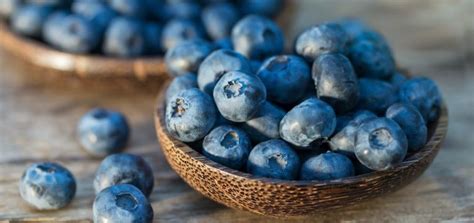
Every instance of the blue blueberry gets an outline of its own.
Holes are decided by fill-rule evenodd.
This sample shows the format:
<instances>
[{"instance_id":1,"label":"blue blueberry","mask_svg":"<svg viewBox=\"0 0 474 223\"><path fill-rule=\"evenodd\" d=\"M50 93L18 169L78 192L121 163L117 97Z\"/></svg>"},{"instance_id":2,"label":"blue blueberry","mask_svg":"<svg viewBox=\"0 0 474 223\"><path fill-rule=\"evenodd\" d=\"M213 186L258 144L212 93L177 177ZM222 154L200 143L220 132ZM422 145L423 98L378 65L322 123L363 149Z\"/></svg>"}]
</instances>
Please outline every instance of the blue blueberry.
<instances>
[{"instance_id":1,"label":"blue blueberry","mask_svg":"<svg viewBox=\"0 0 474 223\"><path fill-rule=\"evenodd\" d=\"M265 102L260 108L257 112L253 118L241 124L242 129L249 133L250 138L255 142L262 142L267 140L280 138L279 128L281 120L285 116L286 112L282 109L274 105L269 102Z\"/></svg>"},{"instance_id":2,"label":"blue blueberry","mask_svg":"<svg viewBox=\"0 0 474 223\"><path fill-rule=\"evenodd\" d=\"M257 74L264 84L267 90L268 99L275 102L283 104L292 104L297 102L304 96L307 85L311 79L310 69L305 60L297 56L289 55L281 55L279 56L274 56L266 60L260 68Z\"/></svg>"},{"instance_id":3,"label":"blue blueberry","mask_svg":"<svg viewBox=\"0 0 474 223\"><path fill-rule=\"evenodd\" d=\"M0 18L4 18L6 19L10 18L12 14L20 8L23 4L23 0L4 0L0 1Z\"/></svg>"},{"instance_id":4,"label":"blue blueberry","mask_svg":"<svg viewBox=\"0 0 474 223\"><path fill-rule=\"evenodd\" d=\"M186 90L193 88L198 88L196 75L192 73L188 73L188 74L178 76L172 80L166 91L166 101L168 101L174 96L181 92L181 91Z\"/></svg>"},{"instance_id":5,"label":"blue blueberry","mask_svg":"<svg viewBox=\"0 0 474 223\"><path fill-rule=\"evenodd\" d=\"M169 133L175 138L184 142L191 142L196 141L205 137L215 124L217 113L215 106L210 96L195 88L191 88L180 92L176 95L170 98L166 106L166 114L165 118L166 122L166 127Z\"/></svg>"},{"instance_id":6,"label":"blue blueberry","mask_svg":"<svg viewBox=\"0 0 474 223\"><path fill-rule=\"evenodd\" d=\"M76 191L76 182L71 172L59 164L48 162L36 163L27 168L21 177L19 184L20 195L31 206L39 210L54 210L62 208L69 204L75 195Z\"/></svg>"},{"instance_id":7,"label":"blue blueberry","mask_svg":"<svg viewBox=\"0 0 474 223\"><path fill-rule=\"evenodd\" d=\"M195 1L168 1L168 4L165 5L165 12L167 17L170 18L191 19L195 19L199 17L201 13L202 9L199 3Z\"/></svg>"},{"instance_id":8,"label":"blue blueberry","mask_svg":"<svg viewBox=\"0 0 474 223\"><path fill-rule=\"evenodd\" d=\"M300 168L300 160L297 153L286 143L279 139L274 139L257 144L250 153L247 165L247 171L255 176L264 177L287 180L295 180L298 176L298 172Z\"/></svg>"},{"instance_id":9,"label":"blue blueberry","mask_svg":"<svg viewBox=\"0 0 474 223\"><path fill-rule=\"evenodd\" d=\"M354 176L355 172L354 167L350 159L343 155L337 153L327 152L311 158L305 161L302 165L300 172L299 178L302 180L317 180L321 181L328 180L334 180L352 176Z\"/></svg>"},{"instance_id":10,"label":"blue blueberry","mask_svg":"<svg viewBox=\"0 0 474 223\"><path fill-rule=\"evenodd\" d=\"M382 46L378 43L366 39L362 39L357 41L352 42L351 46L349 47L348 54L356 72L359 76L371 78L382 79L389 79L395 71L395 62L393 57L391 53L387 48Z\"/></svg>"},{"instance_id":11,"label":"blue blueberry","mask_svg":"<svg viewBox=\"0 0 474 223\"><path fill-rule=\"evenodd\" d=\"M416 77L405 82L401 85L399 91L399 95L400 101L406 103L410 103L414 105L422 115L426 123L429 123L437 120L440 114L440 111L442 99L441 93L436 83L432 80L426 77Z\"/></svg>"},{"instance_id":12,"label":"blue blueberry","mask_svg":"<svg viewBox=\"0 0 474 223\"><path fill-rule=\"evenodd\" d=\"M122 15L124 16L131 17L142 18L146 18L148 14L147 10L148 10L146 2L146 0L108 0L109 5L116 11Z\"/></svg>"},{"instance_id":13,"label":"blue blueberry","mask_svg":"<svg viewBox=\"0 0 474 223\"><path fill-rule=\"evenodd\" d=\"M161 40L162 28L160 24L155 22L147 22L145 25L144 29L146 46L146 53L150 55L154 55L158 54L162 52Z\"/></svg>"},{"instance_id":14,"label":"blue blueberry","mask_svg":"<svg viewBox=\"0 0 474 223\"><path fill-rule=\"evenodd\" d=\"M172 19L164 26L161 39L161 44L165 51L172 48L181 42L186 40L199 39L204 39L205 35L203 29L199 24L192 20L182 19Z\"/></svg>"},{"instance_id":15,"label":"blue blueberry","mask_svg":"<svg viewBox=\"0 0 474 223\"><path fill-rule=\"evenodd\" d=\"M63 34L63 23L66 17L67 18L70 14L66 11L58 10L58 11L51 13L47 18L43 25L42 36L44 41L52 46L57 48L61 48L61 44L63 40L62 36Z\"/></svg>"},{"instance_id":16,"label":"blue blueberry","mask_svg":"<svg viewBox=\"0 0 474 223\"><path fill-rule=\"evenodd\" d=\"M137 20L132 19L124 17L117 17L112 21L110 25L106 31L104 38L103 50L106 55L118 57L136 57L144 54L146 49L146 41L145 36L144 27L143 23Z\"/></svg>"},{"instance_id":17,"label":"blue blueberry","mask_svg":"<svg viewBox=\"0 0 474 223\"><path fill-rule=\"evenodd\" d=\"M233 47L232 42L230 38L222 38L224 39L219 39L214 41L214 44L216 49L220 49L233 50Z\"/></svg>"},{"instance_id":18,"label":"blue blueberry","mask_svg":"<svg viewBox=\"0 0 474 223\"><path fill-rule=\"evenodd\" d=\"M389 80L393 87L398 90L403 83L409 79L404 75L399 72L395 72Z\"/></svg>"},{"instance_id":19,"label":"blue blueberry","mask_svg":"<svg viewBox=\"0 0 474 223\"><path fill-rule=\"evenodd\" d=\"M240 0L242 1L238 1L240 5L241 10L246 14L257 14L269 17L273 17L277 15L281 10L283 6L283 0Z\"/></svg>"},{"instance_id":20,"label":"blue blueberry","mask_svg":"<svg viewBox=\"0 0 474 223\"><path fill-rule=\"evenodd\" d=\"M14 31L20 34L28 36L37 38L41 37L43 26L48 16L53 11L51 7L44 6L38 5L25 5L14 12L11 18L11 26Z\"/></svg>"},{"instance_id":21,"label":"blue blueberry","mask_svg":"<svg viewBox=\"0 0 474 223\"><path fill-rule=\"evenodd\" d=\"M151 223L153 220L153 210L147 198L135 186L127 184L121 184L106 188L97 195L93 204L93 221L96 223L118 222L131 223Z\"/></svg>"},{"instance_id":22,"label":"blue blueberry","mask_svg":"<svg viewBox=\"0 0 474 223\"><path fill-rule=\"evenodd\" d=\"M405 103L396 103L389 107L386 112L386 117L391 119L397 122L407 136L408 146L408 150L415 152L422 148L426 144L428 131L424 120L422 115L419 113L418 109L411 104Z\"/></svg>"},{"instance_id":23,"label":"blue blueberry","mask_svg":"<svg viewBox=\"0 0 474 223\"><path fill-rule=\"evenodd\" d=\"M122 151L125 147L128 141L130 130L126 118L119 112L99 108L95 108L84 115L80 120L77 127L78 137L81 144L86 151L95 156L105 156L112 153L116 153Z\"/></svg>"},{"instance_id":24,"label":"blue blueberry","mask_svg":"<svg viewBox=\"0 0 474 223\"><path fill-rule=\"evenodd\" d=\"M256 15L249 15L240 20L233 28L231 33L233 45L235 50L250 59L257 59L261 60L274 55L279 54L283 51L284 43L284 38L283 33L276 23L267 18Z\"/></svg>"},{"instance_id":25,"label":"blue blueberry","mask_svg":"<svg viewBox=\"0 0 474 223\"><path fill-rule=\"evenodd\" d=\"M351 41L358 37L359 36L363 33L372 29L368 25L358 18L354 18L350 17L348 18L344 18L337 21L335 22L338 24L342 27L348 36Z\"/></svg>"},{"instance_id":26,"label":"blue blueberry","mask_svg":"<svg viewBox=\"0 0 474 223\"><path fill-rule=\"evenodd\" d=\"M371 119L366 121L361 124L357 133L355 150L354 151L357 158L363 165L373 170L386 170L403 161L407 152L407 138L404 132L396 122L387 118L377 118L375 119Z\"/></svg>"},{"instance_id":27,"label":"blue blueberry","mask_svg":"<svg viewBox=\"0 0 474 223\"><path fill-rule=\"evenodd\" d=\"M306 30L298 36L295 42L295 52L299 55L305 58L307 61L312 62L319 56L326 53L345 53L347 45L349 38L345 32L339 24L333 23L325 23L320 25L312 27Z\"/></svg>"},{"instance_id":28,"label":"blue blueberry","mask_svg":"<svg viewBox=\"0 0 474 223\"><path fill-rule=\"evenodd\" d=\"M92 23L98 27L98 32L104 33L106 29L114 18L117 16L116 12L112 10L109 6L105 4L105 2L98 1L84 0L74 1L74 2L71 8L73 13L77 14L82 16Z\"/></svg>"},{"instance_id":29,"label":"blue blueberry","mask_svg":"<svg viewBox=\"0 0 474 223\"><path fill-rule=\"evenodd\" d=\"M319 143L332 135L336 127L336 116L334 111L327 103L315 98L309 98L290 110L281 121L280 126L280 136L286 141L296 146L303 147L309 147L313 143Z\"/></svg>"},{"instance_id":30,"label":"blue blueberry","mask_svg":"<svg viewBox=\"0 0 474 223\"><path fill-rule=\"evenodd\" d=\"M364 110L360 110L354 114L350 121L339 131L332 137L329 144L332 151L340 153L352 158L355 157L354 150L356 143L356 136L359 128L361 124L365 121L372 119L377 118L377 116L371 112Z\"/></svg>"},{"instance_id":31,"label":"blue blueberry","mask_svg":"<svg viewBox=\"0 0 474 223\"><path fill-rule=\"evenodd\" d=\"M168 50L165 56L165 63L168 71L171 75L176 76L182 75L188 73L196 73L198 70L201 63L213 50L213 46L207 42L199 39L193 40L188 40L181 42Z\"/></svg>"},{"instance_id":32,"label":"blue blueberry","mask_svg":"<svg viewBox=\"0 0 474 223\"><path fill-rule=\"evenodd\" d=\"M252 148L252 145L249 137L246 132L238 128L228 125L224 125L218 127L213 130L204 138L203 145L203 155L212 160L225 166L238 170L242 169L246 165L249 153Z\"/></svg>"},{"instance_id":33,"label":"blue blueberry","mask_svg":"<svg viewBox=\"0 0 474 223\"><path fill-rule=\"evenodd\" d=\"M229 37L233 26L239 19L239 12L237 8L232 4L228 2L221 2L223 3L218 3L210 5L205 8L202 13L202 18L203 24L208 34L212 39L217 40L223 39Z\"/></svg>"},{"instance_id":34,"label":"blue blueberry","mask_svg":"<svg viewBox=\"0 0 474 223\"><path fill-rule=\"evenodd\" d=\"M215 86L213 94L217 107L222 116L227 119L234 122L244 122L250 120L258 111L261 105L263 105L266 99L266 90L264 85L258 77L237 71L231 71L222 76Z\"/></svg>"},{"instance_id":35,"label":"blue blueberry","mask_svg":"<svg viewBox=\"0 0 474 223\"><path fill-rule=\"evenodd\" d=\"M360 95L358 104L358 108L368 110L373 112L377 114L383 114L389 106L396 102L398 98L397 96L396 89L389 83L384 81L373 79L363 78L359 78L359 87Z\"/></svg>"},{"instance_id":36,"label":"blue blueberry","mask_svg":"<svg viewBox=\"0 0 474 223\"><path fill-rule=\"evenodd\" d=\"M392 50L388 42L382 34L374 30L369 29L362 32L357 35L352 41L353 43L355 42L364 41L368 41L374 44L384 50L390 55L392 54Z\"/></svg>"},{"instance_id":37,"label":"blue blueberry","mask_svg":"<svg viewBox=\"0 0 474 223\"><path fill-rule=\"evenodd\" d=\"M249 74L253 73L249 62L244 56L238 53L231 50L221 49L222 50L217 50L211 53L201 64L198 71L198 82L199 88L210 95L212 95L216 84L223 75L228 72L233 71L238 71Z\"/></svg>"},{"instance_id":38,"label":"blue blueberry","mask_svg":"<svg viewBox=\"0 0 474 223\"><path fill-rule=\"evenodd\" d=\"M312 75L315 85L317 96L320 99L331 105L337 113L342 114L352 110L357 105L359 98L359 89L357 77L349 60L343 54L334 54L325 54L318 57L313 64Z\"/></svg>"},{"instance_id":39,"label":"blue blueberry","mask_svg":"<svg viewBox=\"0 0 474 223\"><path fill-rule=\"evenodd\" d=\"M152 192L154 185L154 178L152 170L148 163L144 159L139 156L125 153L120 153L107 156L101 163L96 172L94 180L94 187L96 194L97 194L104 189L111 186L121 184L129 184L133 185L142 191L143 194L148 197Z\"/></svg>"}]
</instances>

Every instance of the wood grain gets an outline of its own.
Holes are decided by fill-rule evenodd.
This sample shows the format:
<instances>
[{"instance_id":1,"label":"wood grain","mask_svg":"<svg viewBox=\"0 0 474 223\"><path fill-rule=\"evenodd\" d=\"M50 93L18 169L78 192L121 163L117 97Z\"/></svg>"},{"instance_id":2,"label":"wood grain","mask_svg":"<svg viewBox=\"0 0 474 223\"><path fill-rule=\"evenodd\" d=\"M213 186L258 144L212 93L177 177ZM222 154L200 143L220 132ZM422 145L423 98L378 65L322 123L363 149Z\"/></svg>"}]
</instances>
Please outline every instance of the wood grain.
<instances>
[{"instance_id":1,"label":"wood grain","mask_svg":"<svg viewBox=\"0 0 474 223\"><path fill-rule=\"evenodd\" d=\"M404 0L397 1L387 0L374 1L370 0L351 1L339 0L302 0L290 31L294 35L304 27L322 21L326 18L334 18L345 15L359 15L386 34L394 49L399 63L417 74L429 75L438 82L444 94L450 117L447 137L437 157L422 176L406 187L392 194L335 211L324 212L314 216L288 220L269 218L225 207L204 197L187 185L168 165L158 145L153 123L153 111L161 81L148 79L144 82L117 82L109 80L86 80L72 77L59 79L46 77L44 72L32 69L0 50L0 199L0 220L27 221L56 221L79 220L89 222L91 218L91 207L94 196L92 185L93 176L100 160L90 158L80 147L75 138L75 124L82 114L93 106L102 106L119 110L125 113L130 120L132 135L128 152L144 156L154 169L156 187L151 196L156 222L304 222L474 222L474 158L472 128L473 123L474 91L474 0L422 0L418 1ZM44 213L31 210L19 199L17 184L21 172L30 164L42 160L54 160L62 163L72 171L78 180L78 195L65 210Z\"/></svg>"}]
</instances>

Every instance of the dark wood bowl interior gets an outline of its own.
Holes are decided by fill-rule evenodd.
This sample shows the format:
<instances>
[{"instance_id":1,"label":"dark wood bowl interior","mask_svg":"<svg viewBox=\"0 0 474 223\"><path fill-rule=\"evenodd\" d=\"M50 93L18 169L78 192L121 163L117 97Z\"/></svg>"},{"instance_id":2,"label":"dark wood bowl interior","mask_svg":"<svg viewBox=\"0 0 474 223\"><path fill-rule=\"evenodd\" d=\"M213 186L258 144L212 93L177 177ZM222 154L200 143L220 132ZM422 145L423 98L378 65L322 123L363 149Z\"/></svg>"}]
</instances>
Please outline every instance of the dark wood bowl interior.
<instances>
[{"instance_id":1,"label":"dark wood bowl interior","mask_svg":"<svg viewBox=\"0 0 474 223\"><path fill-rule=\"evenodd\" d=\"M383 171L379 171L338 180L324 181L288 181L257 177L243 172L231 169L210 160L184 143L171 137L165 127L164 115L165 109L164 105L166 85L159 94L155 111L155 125L158 138L161 148L169 164L186 183L199 192L213 200L229 207L269 216L284 217L307 215L313 215L319 212L354 205L363 201L393 192L407 185L419 177L429 166L437 154L446 135L448 123L448 115L444 102L441 111L441 116L437 121L429 124L429 141L418 153L409 154L405 161L391 169Z\"/></svg>"}]
</instances>

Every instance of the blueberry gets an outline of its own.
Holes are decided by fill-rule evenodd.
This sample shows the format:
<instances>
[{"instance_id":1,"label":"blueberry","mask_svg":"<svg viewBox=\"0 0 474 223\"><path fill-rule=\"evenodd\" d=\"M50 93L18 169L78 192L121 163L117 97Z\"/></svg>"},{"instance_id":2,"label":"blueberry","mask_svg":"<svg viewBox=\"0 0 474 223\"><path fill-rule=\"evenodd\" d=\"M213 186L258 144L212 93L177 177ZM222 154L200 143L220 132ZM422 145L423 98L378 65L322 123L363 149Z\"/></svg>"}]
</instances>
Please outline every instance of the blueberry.
<instances>
[{"instance_id":1,"label":"blueberry","mask_svg":"<svg viewBox=\"0 0 474 223\"><path fill-rule=\"evenodd\" d=\"M233 28L231 33L233 45L235 50L250 59L258 59L262 60L273 55L279 54L283 51L284 41L283 33L276 23L267 18L256 15L249 15L240 20Z\"/></svg>"},{"instance_id":2,"label":"blueberry","mask_svg":"<svg viewBox=\"0 0 474 223\"><path fill-rule=\"evenodd\" d=\"M117 15L112 9L103 2L99 1L84 0L74 1L72 8L72 12L82 16L92 23L98 27L98 32L104 33L106 29L112 21Z\"/></svg>"},{"instance_id":3,"label":"blueberry","mask_svg":"<svg viewBox=\"0 0 474 223\"><path fill-rule=\"evenodd\" d=\"M167 15L168 18L172 18L191 19L195 19L199 17L201 13L201 7L199 3L195 1L171 1L173 2L168 1L168 3L165 7L165 11Z\"/></svg>"},{"instance_id":4,"label":"blueberry","mask_svg":"<svg viewBox=\"0 0 474 223\"><path fill-rule=\"evenodd\" d=\"M212 39L217 40L223 39L229 37L233 26L239 19L239 12L237 8L233 4L226 2L221 2L223 3L218 3L210 5L205 8L202 13L202 18L203 24L208 34Z\"/></svg>"},{"instance_id":5,"label":"blueberry","mask_svg":"<svg viewBox=\"0 0 474 223\"><path fill-rule=\"evenodd\" d=\"M71 172L59 164L48 162L36 163L27 168L21 177L19 184L20 195L31 206L39 210L54 210L62 208L69 204L75 195L76 191L76 182Z\"/></svg>"},{"instance_id":6,"label":"blueberry","mask_svg":"<svg viewBox=\"0 0 474 223\"><path fill-rule=\"evenodd\" d=\"M359 88L357 78L350 61L343 54L325 54L318 57L313 64L312 75L315 85L316 91L318 98L324 101L332 106L336 112L340 114L345 113L351 110L356 106L359 99Z\"/></svg>"},{"instance_id":7,"label":"blueberry","mask_svg":"<svg viewBox=\"0 0 474 223\"><path fill-rule=\"evenodd\" d=\"M104 38L103 50L106 55L120 57L136 57L144 54L146 49L146 41L145 36L144 27L143 23L137 20L132 19L124 17L117 17L112 21L110 25L106 31Z\"/></svg>"},{"instance_id":8,"label":"blueberry","mask_svg":"<svg viewBox=\"0 0 474 223\"><path fill-rule=\"evenodd\" d=\"M166 50L170 49L182 42L186 40L197 39L203 39L205 35L203 30L201 26L193 20L179 19L170 20L164 27L162 33L161 44L165 51Z\"/></svg>"},{"instance_id":9,"label":"blueberry","mask_svg":"<svg viewBox=\"0 0 474 223\"><path fill-rule=\"evenodd\" d=\"M197 77L198 81L199 88L210 95L212 96L215 85L224 74L231 71L239 71L245 73L253 73L250 65L248 60L242 55L236 52L229 50L222 49L213 52L202 62L199 68Z\"/></svg>"},{"instance_id":10,"label":"blueberry","mask_svg":"<svg viewBox=\"0 0 474 223\"><path fill-rule=\"evenodd\" d=\"M93 205L93 219L95 223L117 222L132 223L151 223L153 220L153 210L147 198L135 186L127 184L120 184L105 189L98 194L95 199Z\"/></svg>"},{"instance_id":11,"label":"blueberry","mask_svg":"<svg viewBox=\"0 0 474 223\"><path fill-rule=\"evenodd\" d=\"M52 8L50 7L38 5L26 5L20 8L16 11L14 13L11 18L11 26L14 31L20 34L28 36L37 38L41 37L43 25L48 16L52 12Z\"/></svg>"},{"instance_id":12,"label":"blueberry","mask_svg":"<svg viewBox=\"0 0 474 223\"><path fill-rule=\"evenodd\" d=\"M109 4L113 9L121 14L121 15L129 17L145 18L148 14L147 13L147 7L146 0L108 0Z\"/></svg>"},{"instance_id":13,"label":"blueberry","mask_svg":"<svg viewBox=\"0 0 474 223\"><path fill-rule=\"evenodd\" d=\"M233 50L233 47L232 42L230 38L222 38L224 39L219 39L214 41L214 44L216 49L220 49Z\"/></svg>"},{"instance_id":14,"label":"blueberry","mask_svg":"<svg viewBox=\"0 0 474 223\"><path fill-rule=\"evenodd\" d=\"M396 90L391 84L380 80L364 78L360 78L359 80L360 100L359 98L358 109L364 109L369 110L377 114L383 114L389 106L396 102L398 97L397 98Z\"/></svg>"},{"instance_id":15,"label":"blueberry","mask_svg":"<svg viewBox=\"0 0 474 223\"><path fill-rule=\"evenodd\" d=\"M193 88L198 88L196 75L192 73L189 73L184 75L178 76L172 80L172 81L168 87L166 93L166 101L168 101L174 96L181 92L181 91L186 90Z\"/></svg>"},{"instance_id":16,"label":"blueberry","mask_svg":"<svg viewBox=\"0 0 474 223\"><path fill-rule=\"evenodd\" d=\"M395 71L395 62L393 57L391 53L387 48L382 46L379 44L369 40L364 39L353 42L349 48L348 53L350 59L353 65L356 72L359 76L372 78L383 79L389 79Z\"/></svg>"},{"instance_id":17,"label":"blueberry","mask_svg":"<svg viewBox=\"0 0 474 223\"><path fill-rule=\"evenodd\" d=\"M65 11L58 10L58 11L51 13L46 19L46 20L43 25L42 35L45 42L57 48L60 48L63 40L63 23L65 19L69 16L69 13Z\"/></svg>"},{"instance_id":18,"label":"blueberry","mask_svg":"<svg viewBox=\"0 0 474 223\"><path fill-rule=\"evenodd\" d=\"M10 16L22 6L23 0L3 0L1 1L0 2L0 18L10 18Z\"/></svg>"},{"instance_id":19,"label":"blueberry","mask_svg":"<svg viewBox=\"0 0 474 223\"><path fill-rule=\"evenodd\" d=\"M345 32L339 24L333 23L327 23L316 26L314 26L306 30L298 36L295 42L295 52L299 55L303 57L310 62L312 62L319 56L326 53L344 53L346 49L349 38Z\"/></svg>"},{"instance_id":20,"label":"blueberry","mask_svg":"<svg viewBox=\"0 0 474 223\"><path fill-rule=\"evenodd\" d=\"M404 132L396 122L387 118L377 118L368 120L362 123L357 133L356 139L355 154L358 160L367 167L373 170L386 170L403 161L407 152L407 138Z\"/></svg>"},{"instance_id":21,"label":"blueberry","mask_svg":"<svg viewBox=\"0 0 474 223\"><path fill-rule=\"evenodd\" d=\"M170 98L166 106L166 127L169 133L176 139L186 142L192 142L201 139L207 135L207 134L215 124L217 114L215 106L210 96L195 88L190 88L192 89L182 91Z\"/></svg>"},{"instance_id":22,"label":"blueberry","mask_svg":"<svg viewBox=\"0 0 474 223\"><path fill-rule=\"evenodd\" d=\"M306 85L311 81L310 68L303 59L297 56L289 55L281 55L272 57L266 60L258 71L257 75L262 81L267 89L268 99L275 102L283 104L293 104L300 100L305 95Z\"/></svg>"},{"instance_id":23,"label":"blueberry","mask_svg":"<svg viewBox=\"0 0 474 223\"><path fill-rule=\"evenodd\" d=\"M371 112L364 110L360 110L354 114L351 120L339 131L332 137L329 144L332 151L336 152L341 153L351 158L355 157L354 150L356 144L355 142L357 133L360 126L363 122L372 119L377 118L377 116Z\"/></svg>"},{"instance_id":24,"label":"blueberry","mask_svg":"<svg viewBox=\"0 0 474 223\"><path fill-rule=\"evenodd\" d=\"M211 53L213 49L212 45L205 41L197 39L193 40L188 40L181 42L168 50L165 56L165 60L166 66L168 70L173 76L177 76L182 75L188 73L195 73L197 72L202 61Z\"/></svg>"},{"instance_id":25,"label":"blueberry","mask_svg":"<svg viewBox=\"0 0 474 223\"><path fill-rule=\"evenodd\" d=\"M213 94L217 107L222 116L230 121L239 122L244 122L250 120L257 112L266 99L266 90L264 85L258 77L237 71L231 71L222 76L215 86Z\"/></svg>"},{"instance_id":26,"label":"blueberry","mask_svg":"<svg viewBox=\"0 0 474 223\"><path fill-rule=\"evenodd\" d=\"M120 153L107 156L101 163L96 172L94 180L94 187L96 194L97 194L104 189L111 186L121 184L129 184L133 185L142 191L143 194L148 197L152 192L154 184L154 176L151 168L143 158L135 155L124 153Z\"/></svg>"},{"instance_id":27,"label":"blueberry","mask_svg":"<svg viewBox=\"0 0 474 223\"><path fill-rule=\"evenodd\" d=\"M160 24L155 22L147 22L145 25L144 29L146 46L146 53L150 55L154 55L158 54L162 52L161 40L162 28Z\"/></svg>"},{"instance_id":28,"label":"blueberry","mask_svg":"<svg viewBox=\"0 0 474 223\"><path fill-rule=\"evenodd\" d=\"M408 147L409 151L415 152L422 148L426 144L428 131L422 115L419 113L418 109L411 104L405 103L396 103L389 107L386 112L386 117L391 119L397 122L407 136Z\"/></svg>"},{"instance_id":29,"label":"blueberry","mask_svg":"<svg viewBox=\"0 0 474 223\"><path fill-rule=\"evenodd\" d=\"M280 126L280 136L286 141L296 146L303 147L311 146L312 143L318 143L331 136L335 129L336 125L336 116L334 111L327 103L315 98L309 98L290 110L281 121Z\"/></svg>"},{"instance_id":30,"label":"blueberry","mask_svg":"<svg viewBox=\"0 0 474 223\"><path fill-rule=\"evenodd\" d=\"M238 1L240 5L241 10L246 14L257 14L269 17L273 17L277 15L281 10L283 6L283 0L240 0L242 1Z\"/></svg>"},{"instance_id":31,"label":"blueberry","mask_svg":"<svg viewBox=\"0 0 474 223\"><path fill-rule=\"evenodd\" d=\"M96 108L85 114L80 120L77 127L78 137L82 146L90 153L96 156L105 156L109 154L119 152L125 148L129 137L129 127L126 118L121 113L100 108Z\"/></svg>"},{"instance_id":32,"label":"blueberry","mask_svg":"<svg viewBox=\"0 0 474 223\"><path fill-rule=\"evenodd\" d=\"M252 146L250 139L246 132L238 128L228 125L224 125L218 127L213 130L204 138L203 145L203 155L212 160L225 166L238 170L242 169L245 165Z\"/></svg>"},{"instance_id":33,"label":"blueberry","mask_svg":"<svg viewBox=\"0 0 474 223\"><path fill-rule=\"evenodd\" d=\"M350 159L343 155L331 152L327 152L311 158L305 161L302 165L299 176L301 180L318 180L322 181L327 180L334 180L352 176L355 174L354 167Z\"/></svg>"},{"instance_id":34,"label":"blueberry","mask_svg":"<svg viewBox=\"0 0 474 223\"><path fill-rule=\"evenodd\" d=\"M399 72L395 72L392 76L389 81L392 85L398 92L398 90L403 83L409 79L404 75Z\"/></svg>"},{"instance_id":35,"label":"blueberry","mask_svg":"<svg viewBox=\"0 0 474 223\"><path fill-rule=\"evenodd\" d=\"M260 108L257 112L253 118L247 121L241 125L242 129L246 131L249 135L252 140L256 142L262 142L267 140L280 138L279 129L281 119L285 116L286 112L282 109L274 105L269 102L265 102Z\"/></svg>"},{"instance_id":36,"label":"blueberry","mask_svg":"<svg viewBox=\"0 0 474 223\"><path fill-rule=\"evenodd\" d=\"M382 34L376 31L368 29L360 33L354 38L352 42L367 41L368 41L374 44L384 50L390 55L392 54L392 50L388 42Z\"/></svg>"},{"instance_id":37,"label":"blueberry","mask_svg":"<svg viewBox=\"0 0 474 223\"><path fill-rule=\"evenodd\" d=\"M440 91L438 87L434 81L426 77L416 77L405 82L400 86L399 93L399 97L401 102L410 103L414 105L422 115L426 123L429 123L437 120L440 114L440 110L441 106L442 98Z\"/></svg>"},{"instance_id":38,"label":"blueberry","mask_svg":"<svg viewBox=\"0 0 474 223\"><path fill-rule=\"evenodd\" d=\"M281 140L277 139L271 139L273 140L266 141L256 145L250 153L247 165L247 171L255 176L289 180L296 180L300 166L300 160L297 154L288 144Z\"/></svg>"},{"instance_id":39,"label":"blueberry","mask_svg":"<svg viewBox=\"0 0 474 223\"><path fill-rule=\"evenodd\" d=\"M76 53L89 53L94 50L97 49L101 40L101 37L97 30L99 29L95 24L90 22L83 17L75 14L71 14L63 19L60 31L62 34L51 40L55 40L52 44L58 47L58 48L67 52Z\"/></svg>"}]
</instances>

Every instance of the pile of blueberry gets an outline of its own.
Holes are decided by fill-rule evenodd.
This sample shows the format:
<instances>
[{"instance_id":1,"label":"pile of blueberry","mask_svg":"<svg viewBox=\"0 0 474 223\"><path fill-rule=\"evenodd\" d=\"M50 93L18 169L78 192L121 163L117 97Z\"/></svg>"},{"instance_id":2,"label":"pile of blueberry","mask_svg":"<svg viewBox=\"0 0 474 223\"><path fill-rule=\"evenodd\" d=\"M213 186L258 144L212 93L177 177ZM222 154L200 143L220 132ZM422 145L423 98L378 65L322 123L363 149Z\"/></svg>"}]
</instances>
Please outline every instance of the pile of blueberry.
<instances>
[{"instance_id":1,"label":"pile of blueberry","mask_svg":"<svg viewBox=\"0 0 474 223\"><path fill-rule=\"evenodd\" d=\"M152 222L154 214L148 199L154 187L154 178L152 169L144 159L138 156L126 153L121 153L126 146L129 136L129 128L127 120L121 113L110 110L96 108L85 114L81 119L77 127L78 138L84 149L95 157L105 157L96 171L93 185L96 193L96 197L93 206L93 216L94 222ZM56 210L67 206L75 196L76 190L76 181L72 173L60 164L49 162L42 162L34 164L27 168L21 177L19 185L20 195L29 205L38 210Z\"/></svg>"},{"instance_id":2,"label":"pile of blueberry","mask_svg":"<svg viewBox=\"0 0 474 223\"><path fill-rule=\"evenodd\" d=\"M243 16L249 14L257 14L269 17L275 16L282 7L283 0L0 0L0 17L8 21L12 30L19 34L42 41L62 51L80 54L103 54L113 57L134 57L150 55L159 55L182 41L192 39L199 39L210 41L217 47L226 47L230 44L229 37L232 26Z\"/></svg>"},{"instance_id":3,"label":"pile of blueberry","mask_svg":"<svg viewBox=\"0 0 474 223\"><path fill-rule=\"evenodd\" d=\"M428 136L427 125L439 118L442 99L435 81L425 77L409 78L397 69L392 50L384 37L372 28L357 19L344 19L320 24L304 30L294 42L294 53L284 54L284 38L281 29L270 19L257 15L248 15L236 23L231 32L231 45L224 49L214 49L211 43L196 39L185 41L169 49L165 57L169 72L175 77L167 89L165 117L166 128L171 136L190 145L209 159L233 169L247 172L256 176L290 180L333 180L391 168L400 163L411 153L417 152L426 144Z\"/></svg>"}]
</instances>

